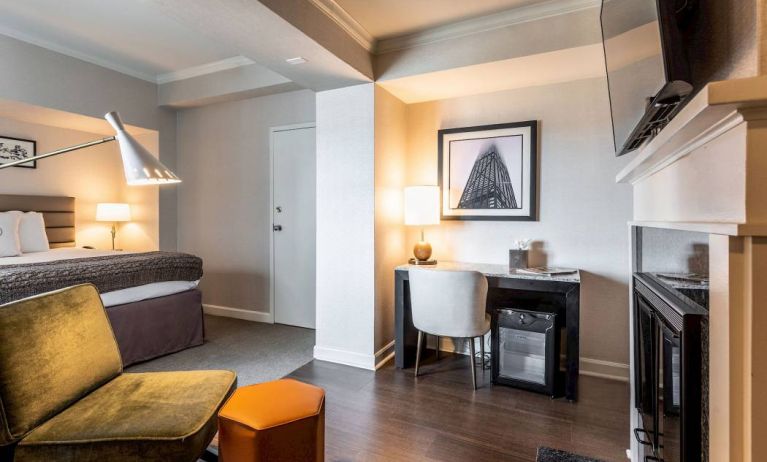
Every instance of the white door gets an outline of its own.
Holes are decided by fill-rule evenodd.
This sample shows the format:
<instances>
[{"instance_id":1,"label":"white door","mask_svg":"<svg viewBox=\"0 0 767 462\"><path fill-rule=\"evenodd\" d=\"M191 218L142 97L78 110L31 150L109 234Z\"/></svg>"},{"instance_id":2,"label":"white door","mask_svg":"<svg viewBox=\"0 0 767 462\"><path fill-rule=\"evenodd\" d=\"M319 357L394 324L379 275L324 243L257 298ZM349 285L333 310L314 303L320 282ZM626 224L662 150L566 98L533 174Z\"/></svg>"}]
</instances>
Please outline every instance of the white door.
<instances>
[{"instance_id":1,"label":"white door","mask_svg":"<svg viewBox=\"0 0 767 462\"><path fill-rule=\"evenodd\" d=\"M272 254L273 262L272 282L274 319L278 323L315 329L315 249L316 207L315 203L316 163L315 129L311 126L296 126L273 129L271 137L273 170L272 175L273 250Z\"/></svg>"}]
</instances>

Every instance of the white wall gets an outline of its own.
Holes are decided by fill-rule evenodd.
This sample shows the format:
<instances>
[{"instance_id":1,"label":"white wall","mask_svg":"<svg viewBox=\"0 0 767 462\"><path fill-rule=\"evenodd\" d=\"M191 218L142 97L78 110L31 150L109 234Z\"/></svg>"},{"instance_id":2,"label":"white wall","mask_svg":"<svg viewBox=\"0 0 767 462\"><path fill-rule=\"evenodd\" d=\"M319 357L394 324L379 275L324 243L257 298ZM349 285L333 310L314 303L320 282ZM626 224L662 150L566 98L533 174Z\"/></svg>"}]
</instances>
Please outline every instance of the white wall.
<instances>
[{"instance_id":1,"label":"white wall","mask_svg":"<svg viewBox=\"0 0 767 462\"><path fill-rule=\"evenodd\" d=\"M351 87L317 93L317 303L317 324L315 358L367 368L374 368L375 272L374 208L375 204L374 84L364 84Z\"/></svg>"},{"instance_id":2,"label":"white wall","mask_svg":"<svg viewBox=\"0 0 767 462\"><path fill-rule=\"evenodd\" d=\"M177 128L178 140L177 174L184 180L178 187L178 238L179 250L201 256L204 261L205 276L201 284L205 304L258 312L251 319L268 320L269 304L269 242L271 219L269 199L270 168L269 163L269 127L312 122L315 116L315 94L307 90L212 105L179 111Z\"/></svg>"},{"instance_id":3,"label":"white wall","mask_svg":"<svg viewBox=\"0 0 767 462\"><path fill-rule=\"evenodd\" d=\"M159 243L158 208L158 187L130 187L125 184L119 150L116 143L109 143L39 161L36 169L11 168L0 171L0 194L60 195L76 197L76 245L81 246L92 246L102 249L111 249L110 224L95 222L96 203L101 202L127 202L131 204L132 222L121 225L115 246L129 250L157 250ZM37 154L101 138L103 135L75 130L28 123L6 118L0 118L0 135L37 141ZM140 136L145 146L156 153L156 135Z\"/></svg>"},{"instance_id":4,"label":"white wall","mask_svg":"<svg viewBox=\"0 0 767 462\"><path fill-rule=\"evenodd\" d=\"M628 364L628 321L627 317L629 265L628 258L627 224L632 214L631 191L628 186L615 184L615 174L627 160L615 158L612 144L609 106L605 79L590 79L541 87L536 87L409 105L407 110L408 144L407 184L437 184L437 133L438 129L530 120L540 120L539 169L539 220L535 222L466 222L444 221L439 225L425 229L437 259L508 264L508 251L515 239L530 238L540 242L542 249L532 253L532 263L582 268L581 311L581 357L622 364ZM625 367L611 368L597 362L587 366L598 372L625 373ZM410 230L409 243L416 239L417 230Z\"/></svg>"}]
</instances>

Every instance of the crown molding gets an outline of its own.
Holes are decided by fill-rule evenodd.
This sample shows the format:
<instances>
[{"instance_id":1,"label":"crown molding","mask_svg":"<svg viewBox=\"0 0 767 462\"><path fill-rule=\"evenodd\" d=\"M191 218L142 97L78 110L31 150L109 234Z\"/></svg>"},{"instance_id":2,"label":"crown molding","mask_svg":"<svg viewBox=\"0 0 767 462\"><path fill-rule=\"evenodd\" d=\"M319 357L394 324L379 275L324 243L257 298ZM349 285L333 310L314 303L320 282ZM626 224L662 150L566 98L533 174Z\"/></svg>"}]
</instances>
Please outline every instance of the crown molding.
<instances>
[{"instance_id":1,"label":"crown molding","mask_svg":"<svg viewBox=\"0 0 767 462\"><path fill-rule=\"evenodd\" d=\"M0 27L0 34L27 43L92 64L126 75L152 83L161 84L203 75L253 64L255 62L248 58L239 56L163 74L157 75L144 72L70 48L57 43L35 37L19 31L5 27Z\"/></svg>"},{"instance_id":2,"label":"crown molding","mask_svg":"<svg viewBox=\"0 0 767 462\"><path fill-rule=\"evenodd\" d=\"M405 35L377 40L374 52L378 54L407 49L488 31L526 22L534 21L597 7L601 4L601 0L551 0L546 2L515 8L484 16L460 21Z\"/></svg>"},{"instance_id":3,"label":"crown molding","mask_svg":"<svg viewBox=\"0 0 767 462\"><path fill-rule=\"evenodd\" d=\"M250 65L256 62L243 56L235 56L235 57L191 67L159 75L156 78L156 84L163 84L191 78L214 73L227 70Z\"/></svg>"},{"instance_id":4,"label":"crown molding","mask_svg":"<svg viewBox=\"0 0 767 462\"><path fill-rule=\"evenodd\" d=\"M0 27L0 35L4 35L23 42L27 43L61 54L123 74L153 83L155 83L155 75L140 71L85 53L70 48L57 43L35 37L17 30L4 27Z\"/></svg>"},{"instance_id":5,"label":"crown molding","mask_svg":"<svg viewBox=\"0 0 767 462\"><path fill-rule=\"evenodd\" d=\"M376 39L358 22L337 3L333 0L308 0L313 4L338 25L359 44L369 52L374 52L376 47Z\"/></svg>"}]
</instances>

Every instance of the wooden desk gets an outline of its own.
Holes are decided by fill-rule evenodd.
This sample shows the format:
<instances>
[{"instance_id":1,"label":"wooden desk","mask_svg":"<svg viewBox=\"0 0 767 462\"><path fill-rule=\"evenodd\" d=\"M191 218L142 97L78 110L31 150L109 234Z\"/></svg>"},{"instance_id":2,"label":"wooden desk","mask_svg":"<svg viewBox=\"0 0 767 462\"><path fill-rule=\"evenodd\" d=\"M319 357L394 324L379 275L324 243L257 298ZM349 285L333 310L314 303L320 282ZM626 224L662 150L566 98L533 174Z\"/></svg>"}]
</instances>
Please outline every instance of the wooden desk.
<instances>
[{"instance_id":1,"label":"wooden desk","mask_svg":"<svg viewBox=\"0 0 767 462\"><path fill-rule=\"evenodd\" d=\"M498 307L513 307L553 313L563 317L566 334L566 372L565 395L568 400L576 400L579 369L579 341L580 277L579 273L550 277L511 272L505 265L440 262L437 266L419 267L434 270L472 270L481 272L487 277L489 285L487 311L491 313ZM409 280L409 265L400 265L395 270L395 362L397 368L408 368L414 366L416 351L417 331L413 325L410 301Z\"/></svg>"}]
</instances>

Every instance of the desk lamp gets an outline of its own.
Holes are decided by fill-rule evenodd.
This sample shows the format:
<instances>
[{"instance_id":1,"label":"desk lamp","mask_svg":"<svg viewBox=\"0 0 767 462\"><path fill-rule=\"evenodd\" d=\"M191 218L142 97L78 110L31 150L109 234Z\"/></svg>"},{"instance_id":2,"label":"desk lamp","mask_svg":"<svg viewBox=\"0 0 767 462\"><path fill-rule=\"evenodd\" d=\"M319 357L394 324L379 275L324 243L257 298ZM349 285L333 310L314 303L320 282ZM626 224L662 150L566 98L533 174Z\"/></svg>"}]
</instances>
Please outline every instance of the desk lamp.
<instances>
[{"instance_id":1,"label":"desk lamp","mask_svg":"<svg viewBox=\"0 0 767 462\"><path fill-rule=\"evenodd\" d=\"M439 186L411 186L404 189L405 225L414 226L421 226L421 240L414 245L414 257L409 260L409 264L422 265L435 265L438 261L430 259L432 254L432 248L430 244L425 241L423 226L439 224L440 220L439 197Z\"/></svg>"}]
</instances>

